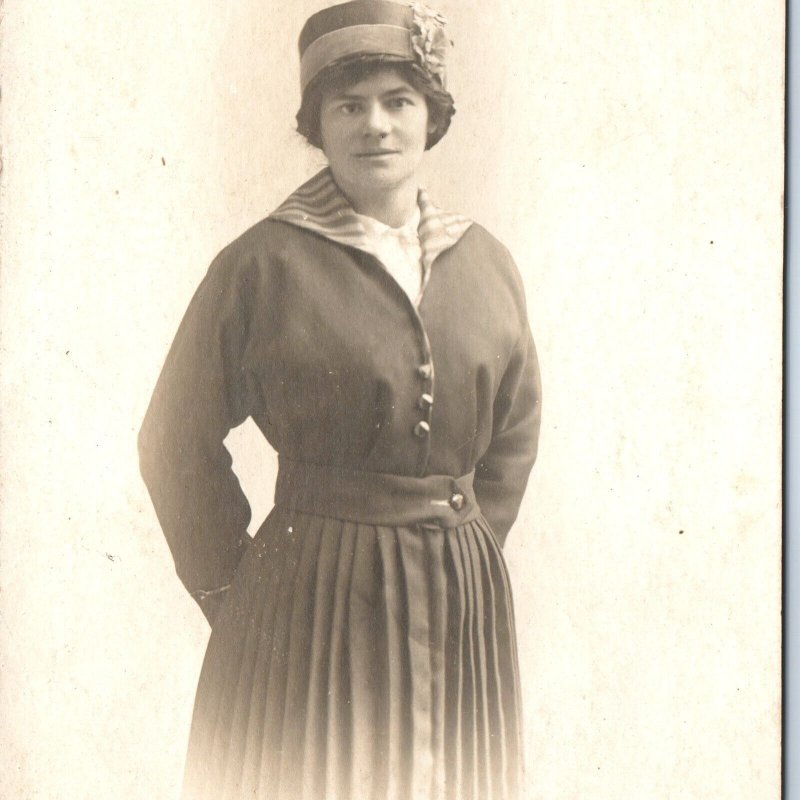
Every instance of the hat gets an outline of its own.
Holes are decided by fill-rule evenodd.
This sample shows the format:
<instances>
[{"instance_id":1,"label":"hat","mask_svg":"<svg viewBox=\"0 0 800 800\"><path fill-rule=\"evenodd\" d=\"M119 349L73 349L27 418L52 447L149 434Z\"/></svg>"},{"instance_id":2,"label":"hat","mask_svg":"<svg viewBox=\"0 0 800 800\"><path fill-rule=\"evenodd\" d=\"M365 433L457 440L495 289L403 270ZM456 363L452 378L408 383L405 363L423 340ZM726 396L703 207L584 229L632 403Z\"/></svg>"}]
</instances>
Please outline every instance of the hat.
<instances>
[{"instance_id":1,"label":"hat","mask_svg":"<svg viewBox=\"0 0 800 800\"><path fill-rule=\"evenodd\" d=\"M304 25L299 38L301 88L303 92L312 80L327 67L349 57L377 55L387 56L392 60L416 63L445 88L445 58L449 42L444 32L445 17L420 3L405 4L382 0L352 0L322 10L311 16Z\"/></svg>"}]
</instances>

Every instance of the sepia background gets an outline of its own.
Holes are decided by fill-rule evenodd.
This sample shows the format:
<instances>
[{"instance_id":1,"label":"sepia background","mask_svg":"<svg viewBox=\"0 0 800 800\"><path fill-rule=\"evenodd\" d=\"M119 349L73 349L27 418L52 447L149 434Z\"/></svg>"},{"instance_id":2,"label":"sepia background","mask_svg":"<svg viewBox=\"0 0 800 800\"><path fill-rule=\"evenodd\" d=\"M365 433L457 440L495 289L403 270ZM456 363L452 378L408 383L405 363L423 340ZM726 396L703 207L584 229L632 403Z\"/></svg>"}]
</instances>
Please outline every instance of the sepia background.
<instances>
[{"instance_id":1,"label":"sepia background","mask_svg":"<svg viewBox=\"0 0 800 800\"><path fill-rule=\"evenodd\" d=\"M449 83L459 108L450 133L428 156L425 181L438 204L479 220L511 249L523 274L545 387L540 457L506 552L515 592L526 722L528 795L537 800L743 800L779 798L780 720L780 435L784 9L782 3L509 0L500 4L441 0L454 42ZM6 0L2 8L2 182L0 540L0 797L29 799L177 798L195 685L209 628L178 580L137 468L136 435L164 356L187 304L213 256L325 163L292 129L298 98L296 36L307 15L325 3L303 1L121 0L43 4ZM258 525L270 507L276 459L247 423L228 440Z\"/></svg>"}]
</instances>

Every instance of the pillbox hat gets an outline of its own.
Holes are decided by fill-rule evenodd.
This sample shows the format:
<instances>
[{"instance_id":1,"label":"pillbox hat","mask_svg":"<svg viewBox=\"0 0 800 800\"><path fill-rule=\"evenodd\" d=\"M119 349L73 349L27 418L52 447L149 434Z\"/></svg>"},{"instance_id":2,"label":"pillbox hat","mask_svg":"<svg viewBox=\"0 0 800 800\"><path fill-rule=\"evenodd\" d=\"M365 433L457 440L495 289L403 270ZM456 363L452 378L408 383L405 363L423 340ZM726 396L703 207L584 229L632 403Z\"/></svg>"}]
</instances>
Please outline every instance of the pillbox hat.
<instances>
[{"instance_id":1,"label":"pillbox hat","mask_svg":"<svg viewBox=\"0 0 800 800\"><path fill-rule=\"evenodd\" d=\"M445 88L445 60L449 42L444 32L445 18L420 3L405 4L384 0L353 0L320 11L309 17L302 30L299 39L301 91L325 68L343 59L360 56L386 56L391 60L415 63Z\"/></svg>"}]
</instances>

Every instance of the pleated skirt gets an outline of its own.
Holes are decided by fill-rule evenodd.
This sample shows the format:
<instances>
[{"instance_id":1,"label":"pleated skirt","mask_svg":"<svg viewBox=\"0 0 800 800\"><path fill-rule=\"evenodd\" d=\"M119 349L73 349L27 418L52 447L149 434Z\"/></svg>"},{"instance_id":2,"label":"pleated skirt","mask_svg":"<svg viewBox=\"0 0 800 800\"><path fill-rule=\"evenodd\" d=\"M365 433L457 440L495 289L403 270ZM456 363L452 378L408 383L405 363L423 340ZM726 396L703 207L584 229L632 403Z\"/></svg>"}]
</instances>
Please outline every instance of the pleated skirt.
<instances>
[{"instance_id":1,"label":"pleated skirt","mask_svg":"<svg viewBox=\"0 0 800 800\"><path fill-rule=\"evenodd\" d=\"M184 779L183 800L509 800L518 796L522 769L520 685L511 592L503 555L482 515L453 529L375 526L276 507L246 552L211 633L197 692Z\"/></svg>"}]
</instances>

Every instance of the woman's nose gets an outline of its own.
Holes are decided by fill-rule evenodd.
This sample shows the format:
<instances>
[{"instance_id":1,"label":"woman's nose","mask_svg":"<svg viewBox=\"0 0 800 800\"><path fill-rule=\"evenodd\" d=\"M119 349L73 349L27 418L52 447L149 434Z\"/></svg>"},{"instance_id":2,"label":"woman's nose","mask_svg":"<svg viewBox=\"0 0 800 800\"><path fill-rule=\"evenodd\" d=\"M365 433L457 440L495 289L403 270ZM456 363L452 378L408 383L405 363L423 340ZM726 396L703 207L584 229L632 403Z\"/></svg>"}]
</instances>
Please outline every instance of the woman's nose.
<instances>
[{"instance_id":1,"label":"woman's nose","mask_svg":"<svg viewBox=\"0 0 800 800\"><path fill-rule=\"evenodd\" d=\"M380 103L372 103L369 107L365 122L365 132L369 135L385 136L389 133L391 125L388 115Z\"/></svg>"}]
</instances>

